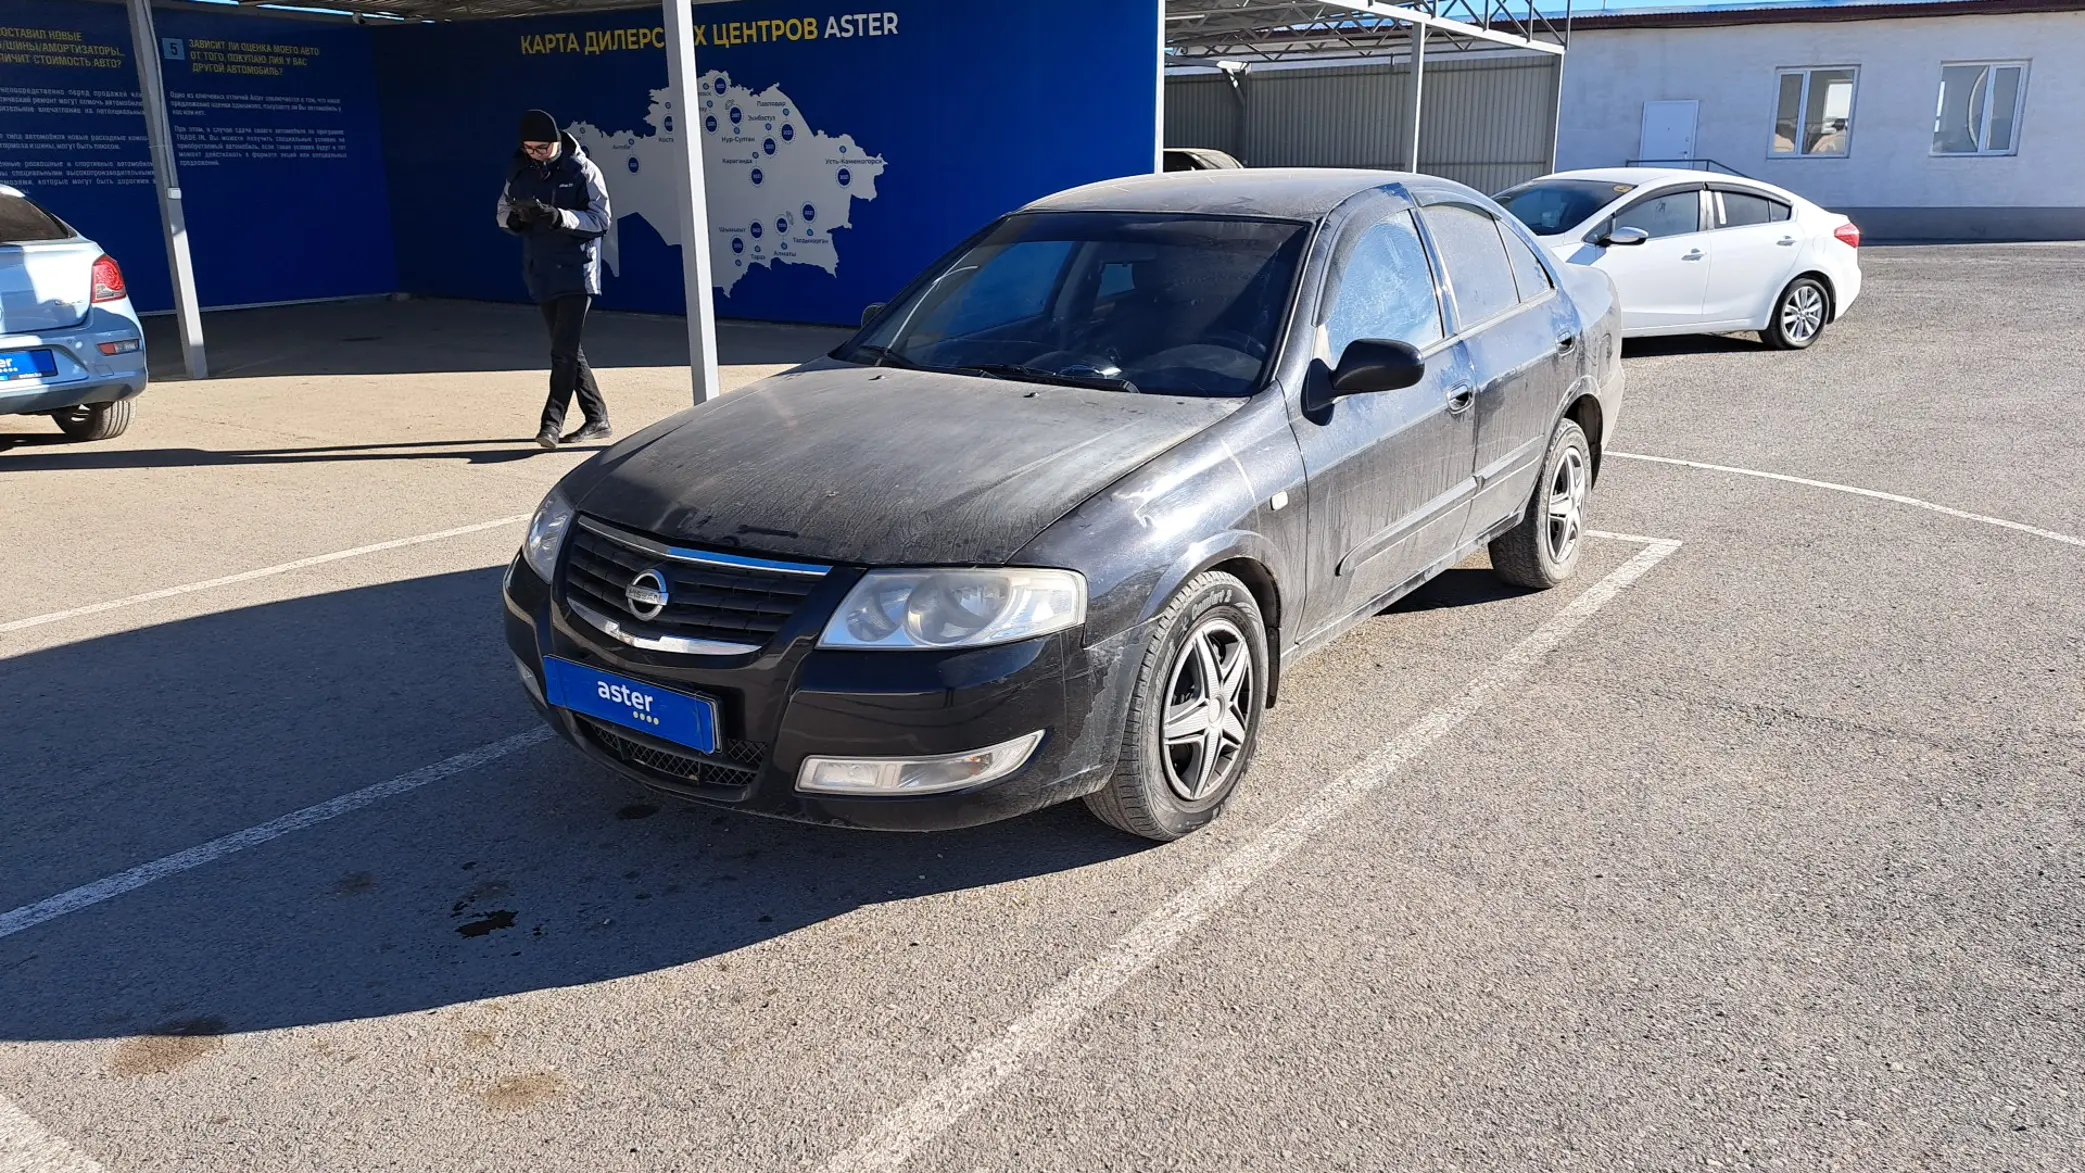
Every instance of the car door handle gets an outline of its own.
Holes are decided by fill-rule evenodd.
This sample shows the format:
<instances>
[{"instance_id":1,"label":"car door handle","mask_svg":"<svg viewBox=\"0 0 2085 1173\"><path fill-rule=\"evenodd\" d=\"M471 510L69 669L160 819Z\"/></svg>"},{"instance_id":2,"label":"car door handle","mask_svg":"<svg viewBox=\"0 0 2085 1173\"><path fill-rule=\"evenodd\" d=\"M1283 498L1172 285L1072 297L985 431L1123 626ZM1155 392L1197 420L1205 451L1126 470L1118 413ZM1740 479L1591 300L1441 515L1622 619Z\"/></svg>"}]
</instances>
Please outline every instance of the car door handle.
<instances>
[{"instance_id":1,"label":"car door handle","mask_svg":"<svg viewBox=\"0 0 2085 1173\"><path fill-rule=\"evenodd\" d=\"M1700 260L1705 256L1704 252L1697 248L1687 253L1683 254L1680 259L1688 261Z\"/></svg>"},{"instance_id":2,"label":"car door handle","mask_svg":"<svg viewBox=\"0 0 2085 1173\"><path fill-rule=\"evenodd\" d=\"M1792 246L1798 243L1798 239L1791 236L1778 240L1777 244L1781 246Z\"/></svg>"},{"instance_id":3,"label":"car door handle","mask_svg":"<svg viewBox=\"0 0 2085 1173\"><path fill-rule=\"evenodd\" d=\"M1468 385L1464 385L1450 392L1446 399L1447 409L1450 414L1458 415L1468 410L1474 402L1475 393L1474 388Z\"/></svg>"},{"instance_id":4,"label":"car door handle","mask_svg":"<svg viewBox=\"0 0 2085 1173\"><path fill-rule=\"evenodd\" d=\"M1568 334L1558 337L1557 342L1557 349L1559 353L1567 354L1574 350L1576 345L1576 337Z\"/></svg>"}]
</instances>

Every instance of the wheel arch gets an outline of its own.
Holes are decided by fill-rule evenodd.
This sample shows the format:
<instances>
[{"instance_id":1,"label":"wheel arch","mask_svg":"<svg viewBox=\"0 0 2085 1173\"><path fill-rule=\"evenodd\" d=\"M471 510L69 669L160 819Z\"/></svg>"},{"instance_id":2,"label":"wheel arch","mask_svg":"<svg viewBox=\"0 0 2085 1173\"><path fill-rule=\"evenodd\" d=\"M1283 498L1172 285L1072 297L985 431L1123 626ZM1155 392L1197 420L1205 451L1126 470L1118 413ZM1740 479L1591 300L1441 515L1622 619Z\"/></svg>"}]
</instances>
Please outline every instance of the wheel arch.
<instances>
[{"instance_id":1,"label":"wheel arch","mask_svg":"<svg viewBox=\"0 0 2085 1173\"><path fill-rule=\"evenodd\" d=\"M1829 273L1820 268L1807 268L1793 275L1783 289L1783 294L1797 281L1807 278L1814 280L1823 288L1827 305L1826 323L1837 322L1839 310L1839 297L1836 285ZM1774 305L1779 306L1779 296L1777 295Z\"/></svg>"},{"instance_id":2,"label":"wheel arch","mask_svg":"<svg viewBox=\"0 0 2085 1173\"><path fill-rule=\"evenodd\" d=\"M1597 484L1602 468L1605 443L1606 413L1595 390L1588 386L1580 386L1560 417L1574 421L1585 434L1591 451L1593 481Z\"/></svg>"},{"instance_id":3,"label":"wheel arch","mask_svg":"<svg viewBox=\"0 0 2085 1173\"><path fill-rule=\"evenodd\" d=\"M1231 574L1245 584L1260 609L1268 647L1267 704L1272 707L1279 689L1285 594L1285 560L1272 542L1262 535L1246 531L1233 531L1213 536L1189 548L1153 584L1138 622L1147 622L1161 612L1181 586L1203 573L1218 571Z\"/></svg>"}]
</instances>

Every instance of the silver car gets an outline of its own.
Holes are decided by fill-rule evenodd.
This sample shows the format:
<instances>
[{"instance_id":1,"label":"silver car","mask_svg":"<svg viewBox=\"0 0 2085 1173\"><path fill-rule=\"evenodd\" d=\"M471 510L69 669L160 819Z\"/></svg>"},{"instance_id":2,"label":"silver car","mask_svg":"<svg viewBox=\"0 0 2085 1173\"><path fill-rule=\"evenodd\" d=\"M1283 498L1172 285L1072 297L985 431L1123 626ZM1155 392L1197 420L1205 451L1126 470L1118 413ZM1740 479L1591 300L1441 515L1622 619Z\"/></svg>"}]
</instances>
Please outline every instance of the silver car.
<instances>
[{"instance_id":1,"label":"silver car","mask_svg":"<svg viewBox=\"0 0 2085 1173\"><path fill-rule=\"evenodd\" d=\"M118 263L96 244L10 187L0 186L0 415L49 414L73 440L102 440L121 434L130 423L133 401L147 386L146 357L142 331Z\"/></svg>"}]
</instances>

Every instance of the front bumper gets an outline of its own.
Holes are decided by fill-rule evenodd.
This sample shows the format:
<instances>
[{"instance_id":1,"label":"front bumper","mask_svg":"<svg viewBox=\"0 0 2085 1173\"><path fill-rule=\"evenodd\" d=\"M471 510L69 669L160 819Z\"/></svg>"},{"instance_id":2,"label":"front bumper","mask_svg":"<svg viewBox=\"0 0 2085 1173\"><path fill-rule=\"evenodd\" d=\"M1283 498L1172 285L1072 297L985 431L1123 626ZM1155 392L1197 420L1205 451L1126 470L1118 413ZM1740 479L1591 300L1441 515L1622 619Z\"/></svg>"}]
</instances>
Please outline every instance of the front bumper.
<instances>
[{"instance_id":1,"label":"front bumper","mask_svg":"<svg viewBox=\"0 0 2085 1173\"><path fill-rule=\"evenodd\" d=\"M620 643L573 616L517 557L504 586L507 637L531 701L555 730L590 758L656 791L692 801L796 820L877 829L923 831L966 827L1013 817L1096 790L1114 770L1130 691L1127 652L1142 639L1143 627L1089 648L1075 631L999 647L950 652L842 651L816 648L817 634L860 573L835 571L763 650L739 656L700 656L650 652ZM545 703L541 662L550 655L718 701L718 752L706 755ZM1039 730L1046 734L1028 763L1004 778L968 789L925 795L843 796L799 792L795 778L805 756L888 757L965 753Z\"/></svg>"}]
</instances>

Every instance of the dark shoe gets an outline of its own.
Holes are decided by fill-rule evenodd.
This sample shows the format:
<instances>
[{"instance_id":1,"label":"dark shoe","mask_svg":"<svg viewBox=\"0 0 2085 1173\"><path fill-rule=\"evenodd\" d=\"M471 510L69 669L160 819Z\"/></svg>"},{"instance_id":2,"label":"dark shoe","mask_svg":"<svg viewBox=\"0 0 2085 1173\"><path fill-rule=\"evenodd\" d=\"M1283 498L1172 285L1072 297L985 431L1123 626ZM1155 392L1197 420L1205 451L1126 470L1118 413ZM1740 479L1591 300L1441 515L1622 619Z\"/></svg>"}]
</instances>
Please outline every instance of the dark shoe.
<instances>
[{"instance_id":1,"label":"dark shoe","mask_svg":"<svg viewBox=\"0 0 2085 1173\"><path fill-rule=\"evenodd\" d=\"M547 425L538 432L535 440L543 449L555 450L559 445L560 441L555 428Z\"/></svg>"},{"instance_id":2,"label":"dark shoe","mask_svg":"<svg viewBox=\"0 0 2085 1173\"><path fill-rule=\"evenodd\" d=\"M563 443L583 443L608 439L613 435L612 425L607 420L587 421L581 428L563 437Z\"/></svg>"}]
</instances>

